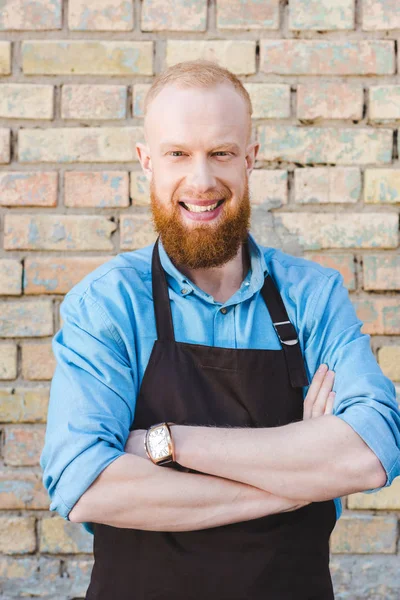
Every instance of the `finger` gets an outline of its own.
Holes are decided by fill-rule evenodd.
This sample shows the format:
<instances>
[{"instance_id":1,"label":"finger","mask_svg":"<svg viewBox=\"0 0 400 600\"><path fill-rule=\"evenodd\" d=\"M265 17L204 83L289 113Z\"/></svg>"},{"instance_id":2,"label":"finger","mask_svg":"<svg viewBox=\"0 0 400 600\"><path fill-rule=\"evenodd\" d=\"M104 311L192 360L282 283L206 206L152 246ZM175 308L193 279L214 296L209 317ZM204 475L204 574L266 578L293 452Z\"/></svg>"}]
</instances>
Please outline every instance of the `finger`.
<instances>
[{"instance_id":1,"label":"finger","mask_svg":"<svg viewBox=\"0 0 400 600\"><path fill-rule=\"evenodd\" d=\"M334 400L335 400L336 393L332 391L332 392L329 393L327 401L326 406L324 413L324 415L328 415L333 413Z\"/></svg>"},{"instance_id":2,"label":"finger","mask_svg":"<svg viewBox=\"0 0 400 600\"><path fill-rule=\"evenodd\" d=\"M324 380L318 393L318 395L314 403L312 410L312 418L318 417L323 415L324 413L329 394L332 390L334 381L335 373L332 371L328 371L325 376Z\"/></svg>"},{"instance_id":3,"label":"finger","mask_svg":"<svg viewBox=\"0 0 400 600\"><path fill-rule=\"evenodd\" d=\"M310 418L311 418L313 405L318 395L319 390L324 380L324 378L328 370L328 366L326 364L322 364L318 369L313 378L305 399L304 404L303 410L304 410L303 416L304 420Z\"/></svg>"}]
</instances>

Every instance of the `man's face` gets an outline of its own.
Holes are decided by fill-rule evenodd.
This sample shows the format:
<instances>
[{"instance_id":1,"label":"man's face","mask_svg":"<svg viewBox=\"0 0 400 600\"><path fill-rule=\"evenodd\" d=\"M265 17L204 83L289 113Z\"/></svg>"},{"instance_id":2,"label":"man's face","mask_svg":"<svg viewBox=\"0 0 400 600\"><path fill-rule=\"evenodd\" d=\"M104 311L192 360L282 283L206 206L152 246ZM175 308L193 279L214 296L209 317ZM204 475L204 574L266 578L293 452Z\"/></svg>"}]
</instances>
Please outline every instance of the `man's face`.
<instances>
[{"instance_id":1,"label":"man's face","mask_svg":"<svg viewBox=\"0 0 400 600\"><path fill-rule=\"evenodd\" d=\"M139 158L143 168L150 181L151 206L154 225L170 258L177 264L193 269L220 266L235 256L249 229L250 207L248 180L259 144L248 144L249 118L244 100L230 84L221 84L212 88L180 88L170 85L165 87L150 104L145 123L147 146L137 144Z\"/></svg>"}]
</instances>

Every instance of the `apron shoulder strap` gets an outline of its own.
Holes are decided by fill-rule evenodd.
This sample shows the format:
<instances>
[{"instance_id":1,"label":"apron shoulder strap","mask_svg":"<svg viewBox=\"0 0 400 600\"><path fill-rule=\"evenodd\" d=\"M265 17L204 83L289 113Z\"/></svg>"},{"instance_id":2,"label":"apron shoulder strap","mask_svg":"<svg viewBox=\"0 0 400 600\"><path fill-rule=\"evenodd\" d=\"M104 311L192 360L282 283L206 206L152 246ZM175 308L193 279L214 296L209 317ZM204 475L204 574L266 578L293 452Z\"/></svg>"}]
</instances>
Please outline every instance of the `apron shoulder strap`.
<instances>
[{"instance_id":1,"label":"apron shoulder strap","mask_svg":"<svg viewBox=\"0 0 400 600\"><path fill-rule=\"evenodd\" d=\"M175 340L168 288L165 272L161 264L158 244L159 236L154 245L152 256L152 286L153 300L158 340L163 341L173 341Z\"/></svg>"},{"instance_id":2,"label":"apron shoulder strap","mask_svg":"<svg viewBox=\"0 0 400 600\"><path fill-rule=\"evenodd\" d=\"M282 346L288 369L292 388L307 386L309 384L305 368L304 362L296 330L290 321L282 298L270 274L268 274L265 279L261 292L273 322L274 327Z\"/></svg>"}]
</instances>

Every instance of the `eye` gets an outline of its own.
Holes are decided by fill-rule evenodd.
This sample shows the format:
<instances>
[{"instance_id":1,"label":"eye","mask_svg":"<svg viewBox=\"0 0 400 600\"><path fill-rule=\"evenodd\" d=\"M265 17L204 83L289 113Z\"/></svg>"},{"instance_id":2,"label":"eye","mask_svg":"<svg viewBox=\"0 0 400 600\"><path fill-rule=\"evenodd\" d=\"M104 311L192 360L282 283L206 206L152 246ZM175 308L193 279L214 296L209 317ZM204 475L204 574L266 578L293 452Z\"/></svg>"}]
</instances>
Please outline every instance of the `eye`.
<instances>
[{"instance_id":1,"label":"eye","mask_svg":"<svg viewBox=\"0 0 400 600\"><path fill-rule=\"evenodd\" d=\"M175 155L176 157L176 155L180 156L184 154L183 153L182 151L172 151L171 150L170 155Z\"/></svg>"},{"instance_id":2,"label":"eye","mask_svg":"<svg viewBox=\"0 0 400 600\"><path fill-rule=\"evenodd\" d=\"M218 151L212 154L217 155L226 156L230 154L231 153L224 151Z\"/></svg>"}]
</instances>

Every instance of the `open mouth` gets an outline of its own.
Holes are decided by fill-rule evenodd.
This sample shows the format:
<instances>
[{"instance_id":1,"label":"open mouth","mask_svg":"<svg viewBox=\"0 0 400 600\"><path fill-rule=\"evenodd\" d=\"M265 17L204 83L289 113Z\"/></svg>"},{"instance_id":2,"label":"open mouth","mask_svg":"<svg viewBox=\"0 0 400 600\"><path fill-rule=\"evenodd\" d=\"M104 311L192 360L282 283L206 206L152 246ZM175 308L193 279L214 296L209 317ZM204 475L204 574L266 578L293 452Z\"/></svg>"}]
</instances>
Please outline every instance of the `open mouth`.
<instances>
[{"instance_id":1,"label":"open mouth","mask_svg":"<svg viewBox=\"0 0 400 600\"><path fill-rule=\"evenodd\" d=\"M213 204L206 206L195 205L187 203L181 202L179 202L180 205L184 207L187 211L195 213L203 213L210 212L222 205L222 203L226 200L222 199Z\"/></svg>"}]
</instances>

